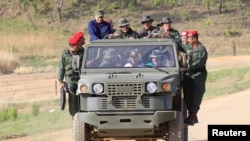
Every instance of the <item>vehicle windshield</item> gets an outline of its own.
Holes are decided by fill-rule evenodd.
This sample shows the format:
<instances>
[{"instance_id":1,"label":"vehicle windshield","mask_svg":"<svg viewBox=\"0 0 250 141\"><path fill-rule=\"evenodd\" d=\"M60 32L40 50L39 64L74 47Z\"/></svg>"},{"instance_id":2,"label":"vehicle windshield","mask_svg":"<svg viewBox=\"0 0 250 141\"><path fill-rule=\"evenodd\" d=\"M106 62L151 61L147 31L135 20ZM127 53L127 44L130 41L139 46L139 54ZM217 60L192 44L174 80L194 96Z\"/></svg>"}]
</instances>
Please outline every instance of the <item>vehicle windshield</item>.
<instances>
[{"instance_id":1,"label":"vehicle windshield","mask_svg":"<svg viewBox=\"0 0 250 141\"><path fill-rule=\"evenodd\" d=\"M174 50L172 45L159 46L155 46L150 45L146 46L135 46L131 47L127 46L111 47L102 47L104 46L96 47L89 47L87 51L86 59L84 65L85 69L98 69L103 68L101 69L116 68L125 68L130 67L137 68L162 67L166 68L167 67L176 67L176 64L174 56Z\"/></svg>"}]
</instances>

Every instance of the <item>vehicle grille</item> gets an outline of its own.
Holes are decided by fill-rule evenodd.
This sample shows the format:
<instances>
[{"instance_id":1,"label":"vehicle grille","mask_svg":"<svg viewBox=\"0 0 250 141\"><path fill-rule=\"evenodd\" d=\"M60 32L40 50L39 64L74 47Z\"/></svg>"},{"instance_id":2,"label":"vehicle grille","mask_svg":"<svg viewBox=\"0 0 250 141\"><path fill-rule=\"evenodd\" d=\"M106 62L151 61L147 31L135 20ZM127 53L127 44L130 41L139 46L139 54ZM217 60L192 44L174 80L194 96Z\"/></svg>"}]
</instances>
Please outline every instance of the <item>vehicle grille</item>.
<instances>
[{"instance_id":1,"label":"vehicle grille","mask_svg":"<svg viewBox=\"0 0 250 141\"><path fill-rule=\"evenodd\" d=\"M135 109L136 107L136 98L132 98L126 97L128 98L121 97L118 97L114 98L114 105L116 108L117 109Z\"/></svg>"},{"instance_id":2,"label":"vehicle grille","mask_svg":"<svg viewBox=\"0 0 250 141\"><path fill-rule=\"evenodd\" d=\"M129 110L136 109L138 105L135 104L142 104L142 107L146 109L149 108L150 108L150 102L149 98L147 98L143 97L142 99L142 103L138 103L136 97L113 97L112 105L117 109L122 110L120 109ZM108 105L108 103L107 98L102 98L102 109L105 110L107 109Z\"/></svg>"},{"instance_id":3,"label":"vehicle grille","mask_svg":"<svg viewBox=\"0 0 250 141\"><path fill-rule=\"evenodd\" d=\"M116 96L131 96L142 95L142 84L140 83L111 83L107 84L107 95Z\"/></svg>"}]
</instances>

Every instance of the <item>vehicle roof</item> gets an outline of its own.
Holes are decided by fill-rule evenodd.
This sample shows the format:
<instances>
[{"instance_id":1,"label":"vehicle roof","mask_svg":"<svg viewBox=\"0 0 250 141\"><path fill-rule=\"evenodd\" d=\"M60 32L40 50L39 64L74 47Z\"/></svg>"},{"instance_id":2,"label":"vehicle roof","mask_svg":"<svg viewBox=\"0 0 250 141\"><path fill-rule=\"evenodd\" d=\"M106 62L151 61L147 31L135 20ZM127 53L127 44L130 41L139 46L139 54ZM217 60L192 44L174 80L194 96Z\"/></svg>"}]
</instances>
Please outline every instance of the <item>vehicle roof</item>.
<instances>
[{"instance_id":1,"label":"vehicle roof","mask_svg":"<svg viewBox=\"0 0 250 141\"><path fill-rule=\"evenodd\" d=\"M96 40L91 42L86 46L99 46L101 44L102 46L113 45L133 45L131 44L138 45L156 45L154 44L161 45L172 44L176 44L176 43L173 39L167 38L152 38L148 39L110 39Z\"/></svg>"}]
</instances>

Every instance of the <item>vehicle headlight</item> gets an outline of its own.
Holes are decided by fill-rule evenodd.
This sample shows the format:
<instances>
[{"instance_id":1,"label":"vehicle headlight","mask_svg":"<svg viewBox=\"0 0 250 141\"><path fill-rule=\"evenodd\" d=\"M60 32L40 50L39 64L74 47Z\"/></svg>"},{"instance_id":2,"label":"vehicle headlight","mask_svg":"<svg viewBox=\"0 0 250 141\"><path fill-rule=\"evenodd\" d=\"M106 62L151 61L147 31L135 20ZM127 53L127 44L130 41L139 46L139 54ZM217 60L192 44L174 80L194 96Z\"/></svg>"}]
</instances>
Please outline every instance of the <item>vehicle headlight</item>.
<instances>
[{"instance_id":1,"label":"vehicle headlight","mask_svg":"<svg viewBox=\"0 0 250 141\"><path fill-rule=\"evenodd\" d=\"M156 83L152 82L148 82L150 83L147 83L146 88L147 91L151 93L152 93L156 92L157 88L157 87Z\"/></svg>"},{"instance_id":2,"label":"vehicle headlight","mask_svg":"<svg viewBox=\"0 0 250 141\"><path fill-rule=\"evenodd\" d=\"M102 93L104 88L102 84L98 83L97 83L93 85L93 92L98 94Z\"/></svg>"}]
</instances>

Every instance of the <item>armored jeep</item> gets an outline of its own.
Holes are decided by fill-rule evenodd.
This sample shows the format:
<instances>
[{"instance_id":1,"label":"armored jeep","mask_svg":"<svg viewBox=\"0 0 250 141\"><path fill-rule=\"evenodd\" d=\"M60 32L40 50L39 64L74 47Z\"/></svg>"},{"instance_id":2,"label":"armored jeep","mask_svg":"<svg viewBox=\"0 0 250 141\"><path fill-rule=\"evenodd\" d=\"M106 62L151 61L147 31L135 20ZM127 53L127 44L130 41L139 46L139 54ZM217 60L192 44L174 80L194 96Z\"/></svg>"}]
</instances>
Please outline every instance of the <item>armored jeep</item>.
<instances>
[{"instance_id":1,"label":"armored jeep","mask_svg":"<svg viewBox=\"0 0 250 141\"><path fill-rule=\"evenodd\" d=\"M144 141L161 139L171 141L184 141L185 130L183 120L183 96L181 90L181 76L179 72L179 66L177 44L171 39L112 39L108 40L99 40L89 43L86 47L84 58L80 70L80 78L78 85L77 94L80 98L79 106L81 110L75 115L73 125L73 141L79 141L129 139ZM80 66L76 62L74 68Z\"/></svg>"}]
</instances>

